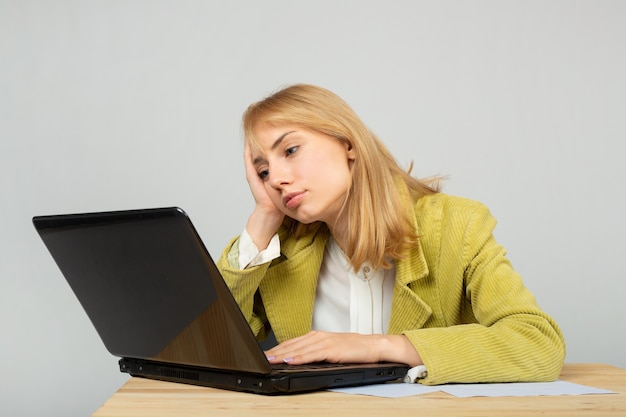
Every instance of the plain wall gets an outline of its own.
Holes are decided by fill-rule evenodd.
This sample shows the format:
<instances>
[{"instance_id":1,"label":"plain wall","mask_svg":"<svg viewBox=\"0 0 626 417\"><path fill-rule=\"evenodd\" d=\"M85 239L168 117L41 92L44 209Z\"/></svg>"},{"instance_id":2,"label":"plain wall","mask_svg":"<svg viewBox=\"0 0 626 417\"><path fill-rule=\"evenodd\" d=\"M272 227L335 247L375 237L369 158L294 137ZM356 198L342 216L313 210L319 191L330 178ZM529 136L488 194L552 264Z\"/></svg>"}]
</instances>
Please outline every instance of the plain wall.
<instances>
[{"instance_id":1,"label":"plain wall","mask_svg":"<svg viewBox=\"0 0 626 417\"><path fill-rule=\"evenodd\" d=\"M243 173L240 117L246 106L287 84L304 81L329 88L347 100L405 166L414 160L416 176L449 175L443 191L485 202L499 221L495 236L508 249L511 260L541 304L562 326L568 345L567 362L600 362L626 368L625 237L626 41L626 2L597 0L391 1L358 0L340 1L174 1L0 0L0 299L0 415L36 415L83 416L91 414L127 379L105 348L30 223L34 215L178 205L187 210L210 251L217 257L229 239L241 231L253 204Z\"/></svg>"}]
</instances>

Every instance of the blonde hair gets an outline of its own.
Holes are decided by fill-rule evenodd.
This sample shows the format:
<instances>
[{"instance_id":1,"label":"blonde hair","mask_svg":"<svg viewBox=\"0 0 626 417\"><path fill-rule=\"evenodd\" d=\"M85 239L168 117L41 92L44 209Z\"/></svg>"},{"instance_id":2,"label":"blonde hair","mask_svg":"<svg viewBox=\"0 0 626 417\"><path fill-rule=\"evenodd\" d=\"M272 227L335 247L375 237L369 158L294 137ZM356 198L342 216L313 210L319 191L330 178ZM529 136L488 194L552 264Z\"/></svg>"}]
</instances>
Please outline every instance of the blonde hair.
<instances>
[{"instance_id":1,"label":"blonde hair","mask_svg":"<svg viewBox=\"0 0 626 417\"><path fill-rule=\"evenodd\" d=\"M244 140L254 148L258 147L259 140L255 135L256 127L263 123L275 126L291 124L326 134L350 145L354 148L355 159L351 168L352 184L343 208L346 212L348 237L344 251L356 271L366 260L375 268L389 268L388 258L396 260L402 258L407 247L416 243L418 239L409 214L402 204L395 180L403 181L414 199L438 192L439 186L438 179L418 180L410 175L413 164L406 170L402 169L383 143L368 129L348 104L331 91L313 85L297 84L283 89L258 102L251 104L243 115ZM287 217L285 224L296 238L307 230L307 226Z\"/></svg>"}]
</instances>

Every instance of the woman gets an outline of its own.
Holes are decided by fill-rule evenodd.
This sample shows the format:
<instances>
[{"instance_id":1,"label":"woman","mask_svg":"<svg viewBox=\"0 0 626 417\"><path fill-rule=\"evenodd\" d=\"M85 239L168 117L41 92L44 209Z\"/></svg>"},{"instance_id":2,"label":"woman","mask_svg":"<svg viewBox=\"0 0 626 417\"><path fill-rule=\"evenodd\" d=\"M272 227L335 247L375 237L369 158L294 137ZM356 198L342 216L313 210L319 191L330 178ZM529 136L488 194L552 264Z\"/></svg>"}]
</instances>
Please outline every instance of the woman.
<instances>
[{"instance_id":1,"label":"woman","mask_svg":"<svg viewBox=\"0 0 626 417\"><path fill-rule=\"evenodd\" d=\"M419 381L427 385L454 382L547 381L557 379L565 356L564 339L555 321L541 310L491 234L496 222L481 203L438 193L437 179L419 181L399 167L392 155L343 100L330 91L311 85L292 85L250 106L243 117L246 177L256 203L242 234L228 245L217 264L255 334L262 340L272 329L279 344L265 352L271 363L301 364L320 361L341 363L391 361L426 367L428 376Z\"/></svg>"}]
</instances>

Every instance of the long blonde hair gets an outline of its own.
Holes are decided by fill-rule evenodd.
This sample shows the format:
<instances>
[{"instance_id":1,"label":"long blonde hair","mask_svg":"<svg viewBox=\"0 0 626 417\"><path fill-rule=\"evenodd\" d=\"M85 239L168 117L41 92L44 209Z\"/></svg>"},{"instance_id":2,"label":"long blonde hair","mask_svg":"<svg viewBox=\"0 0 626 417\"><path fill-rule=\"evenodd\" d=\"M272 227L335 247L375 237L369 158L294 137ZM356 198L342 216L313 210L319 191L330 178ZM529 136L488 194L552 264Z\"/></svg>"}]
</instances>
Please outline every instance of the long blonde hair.
<instances>
[{"instance_id":1,"label":"long blonde hair","mask_svg":"<svg viewBox=\"0 0 626 417\"><path fill-rule=\"evenodd\" d=\"M296 125L326 134L352 146L356 157L351 168L352 182L344 207L348 224L348 238L344 250L356 271L366 260L375 268L390 266L388 258L396 260L402 258L407 247L416 243L418 239L409 214L402 203L395 181L403 181L414 199L438 192L439 186L438 177L420 181L410 175L412 163L408 170L402 169L383 143L365 125L345 101L331 91L313 85L297 84L283 89L258 102L251 104L243 115L244 140L254 148L258 146L259 140L255 134L256 127L261 123L279 126L287 124ZM287 217L286 222L296 237L307 231L307 226Z\"/></svg>"}]
</instances>

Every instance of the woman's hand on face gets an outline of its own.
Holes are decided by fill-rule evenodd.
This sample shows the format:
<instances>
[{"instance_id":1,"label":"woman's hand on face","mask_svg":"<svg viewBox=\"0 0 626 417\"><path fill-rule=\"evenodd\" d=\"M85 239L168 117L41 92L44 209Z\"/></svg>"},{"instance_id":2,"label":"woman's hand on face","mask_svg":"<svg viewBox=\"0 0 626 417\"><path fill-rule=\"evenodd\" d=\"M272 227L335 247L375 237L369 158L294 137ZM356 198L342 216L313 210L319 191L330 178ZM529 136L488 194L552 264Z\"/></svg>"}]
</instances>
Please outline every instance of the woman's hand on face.
<instances>
[{"instance_id":1,"label":"woman's hand on face","mask_svg":"<svg viewBox=\"0 0 626 417\"><path fill-rule=\"evenodd\" d=\"M250 235L258 249L262 250L266 248L269 242L280 226L284 218L284 213L281 212L272 201L267 191L265 182L260 177L253 163L250 147L246 144L244 152L244 161L246 173L246 178L255 201L255 207L253 212L249 217L246 229Z\"/></svg>"},{"instance_id":2,"label":"woman's hand on face","mask_svg":"<svg viewBox=\"0 0 626 417\"><path fill-rule=\"evenodd\" d=\"M254 166L250 146L246 143L244 153L244 161L246 173L246 178L254 198L256 206L260 209L270 211L278 211L277 207L274 204L268 194L264 180L260 177L256 167Z\"/></svg>"},{"instance_id":3,"label":"woman's hand on face","mask_svg":"<svg viewBox=\"0 0 626 417\"><path fill-rule=\"evenodd\" d=\"M295 365L317 362L346 363L374 363L383 361L405 363L411 366L416 366L422 364L421 358L405 336L399 335L366 335L354 333L336 333L316 331L312 331L304 335L284 342L265 352L269 362L275 364L284 362Z\"/></svg>"}]
</instances>

